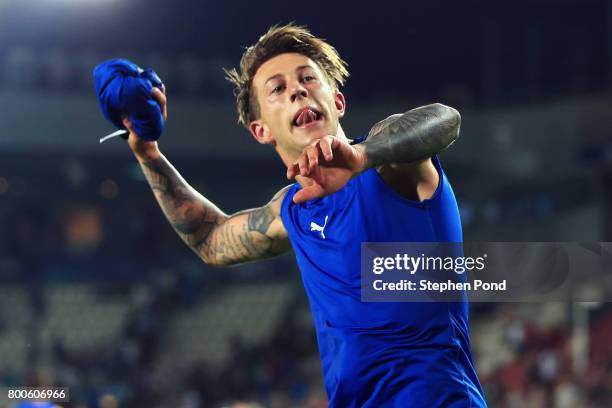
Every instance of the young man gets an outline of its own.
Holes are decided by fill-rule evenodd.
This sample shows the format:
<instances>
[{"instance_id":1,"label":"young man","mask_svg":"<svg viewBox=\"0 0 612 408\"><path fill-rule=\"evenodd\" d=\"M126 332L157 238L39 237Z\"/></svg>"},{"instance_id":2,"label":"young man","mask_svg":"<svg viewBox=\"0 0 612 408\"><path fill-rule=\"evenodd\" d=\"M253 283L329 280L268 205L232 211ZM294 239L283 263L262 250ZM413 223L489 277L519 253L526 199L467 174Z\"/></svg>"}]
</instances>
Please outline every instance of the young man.
<instances>
[{"instance_id":1,"label":"young man","mask_svg":"<svg viewBox=\"0 0 612 408\"><path fill-rule=\"evenodd\" d=\"M364 303L360 301L360 242L409 241L462 242L462 231L456 202L450 186L435 155L459 137L460 117L456 110L437 103L392 116L374 125L365 141L350 142L338 121L345 115L346 101L339 89L349 73L335 49L303 28L290 25L272 28L244 53L238 70L228 71L228 78L236 85L239 118L259 143L273 146L287 167L287 177L298 182L281 189L266 206L227 215L189 186L161 153L156 143L139 140L127 118L123 123L130 132L128 141L163 211L181 238L209 265L230 265L275 256L293 247L313 313L330 407L484 407L485 403L473 365L469 347L467 305L463 303ZM154 88L153 92L165 113L166 101L164 93Z\"/></svg>"}]
</instances>

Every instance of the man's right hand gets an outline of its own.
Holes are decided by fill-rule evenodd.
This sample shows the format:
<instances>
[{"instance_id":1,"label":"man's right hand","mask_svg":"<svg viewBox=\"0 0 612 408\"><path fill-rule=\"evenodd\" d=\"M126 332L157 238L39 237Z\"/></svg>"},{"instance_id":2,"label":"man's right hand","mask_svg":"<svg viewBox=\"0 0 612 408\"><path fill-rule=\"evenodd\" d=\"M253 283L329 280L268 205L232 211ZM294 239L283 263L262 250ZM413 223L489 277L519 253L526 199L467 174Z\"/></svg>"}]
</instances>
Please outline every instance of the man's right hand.
<instances>
[{"instance_id":1,"label":"man's right hand","mask_svg":"<svg viewBox=\"0 0 612 408\"><path fill-rule=\"evenodd\" d=\"M153 159L158 157L160 153L157 142L155 141L144 141L134 132L132 124L126 114L122 117L123 124L129 132L128 143L132 151L139 160L144 159ZM167 100L164 87L161 91L158 87L152 87L152 95L159 104L161 108L164 120L165 122L167 119Z\"/></svg>"}]
</instances>

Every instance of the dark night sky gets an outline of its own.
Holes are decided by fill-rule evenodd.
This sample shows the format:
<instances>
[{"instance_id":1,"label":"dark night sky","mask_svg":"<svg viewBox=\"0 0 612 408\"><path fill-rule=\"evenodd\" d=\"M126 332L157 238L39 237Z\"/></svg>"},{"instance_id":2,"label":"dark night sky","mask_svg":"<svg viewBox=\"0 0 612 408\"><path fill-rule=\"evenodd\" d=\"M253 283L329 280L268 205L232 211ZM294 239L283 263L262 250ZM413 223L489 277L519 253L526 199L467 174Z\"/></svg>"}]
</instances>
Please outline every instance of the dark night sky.
<instances>
[{"instance_id":1,"label":"dark night sky","mask_svg":"<svg viewBox=\"0 0 612 408\"><path fill-rule=\"evenodd\" d=\"M314 33L330 40L349 63L352 76L348 89L354 95L369 97L410 92L414 94L437 93L449 87L465 87L482 99L487 85L492 82L497 93L511 96L518 89L522 95L546 96L560 93L596 91L609 83L611 9L606 0L546 0L506 2L502 5L484 1L383 1L361 2L315 1L234 1L224 4L220 2L175 0L148 1L144 0L36 0L22 1L0 0L0 52L24 44L40 49L59 47L70 50L92 49L110 52L117 50L137 50L141 52L159 52L170 56L188 52L204 58L220 57L235 65L241 53L241 47L251 44L272 24L292 21L309 26Z\"/></svg>"}]
</instances>

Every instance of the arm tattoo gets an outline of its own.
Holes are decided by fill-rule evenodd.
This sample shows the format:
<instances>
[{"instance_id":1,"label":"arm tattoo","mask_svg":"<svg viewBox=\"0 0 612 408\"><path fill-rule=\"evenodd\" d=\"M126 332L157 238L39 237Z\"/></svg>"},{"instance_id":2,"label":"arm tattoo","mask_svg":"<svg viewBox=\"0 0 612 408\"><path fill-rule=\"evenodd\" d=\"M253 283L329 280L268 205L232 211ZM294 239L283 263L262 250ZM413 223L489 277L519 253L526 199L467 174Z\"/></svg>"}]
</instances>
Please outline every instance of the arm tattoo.
<instances>
[{"instance_id":1,"label":"arm tattoo","mask_svg":"<svg viewBox=\"0 0 612 408\"><path fill-rule=\"evenodd\" d=\"M273 214L268 209L264 208L261 208L250 211L248 215L248 224L249 230L253 231L257 231L261 233L261 234L265 234L268 229L274 218Z\"/></svg>"},{"instance_id":2,"label":"arm tattoo","mask_svg":"<svg viewBox=\"0 0 612 408\"><path fill-rule=\"evenodd\" d=\"M169 163L165 157L161 156L155 159L143 161L141 167L162 210L172 226L183 240L190 246L195 247L205 244L214 227L220 224L225 217L222 212L188 185L175 168Z\"/></svg>"},{"instance_id":3,"label":"arm tattoo","mask_svg":"<svg viewBox=\"0 0 612 408\"><path fill-rule=\"evenodd\" d=\"M241 212L228 216L190 186L161 154L158 158L142 161L141 166L155 196L167 219L185 243L206 261L216 264L233 264L277 255L285 250L285 242L280 242L269 234L270 226L276 217L270 207L283 197L283 190L277 194L267 206Z\"/></svg>"},{"instance_id":4,"label":"arm tattoo","mask_svg":"<svg viewBox=\"0 0 612 408\"><path fill-rule=\"evenodd\" d=\"M374 125L370 131L367 140L363 143L366 157L366 166L369 168L391 163L410 163L430 157L440 152L448 147L458 138L461 118L458 112L452 108L439 104L432 104L409 111L403 114L394 115Z\"/></svg>"},{"instance_id":5,"label":"arm tattoo","mask_svg":"<svg viewBox=\"0 0 612 408\"><path fill-rule=\"evenodd\" d=\"M259 259L266 258L278 255L288 249L287 242L282 240L275 239L270 233L270 226L277 217L273 212L272 207L279 204L279 202L284 196L285 190L283 189L277 193L267 205L263 207L241 211L231 216L231 218L246 217L246 222L240 223L243 232L233 235L239 239L240 245L236 245L224 246L227 258L224 259L224 263L228 263L228 260L234 260L230 263L237 263L255 259ZM227 238L231 241L231 236L225 235L224 240Z\"/></svg>"}]
</instances>

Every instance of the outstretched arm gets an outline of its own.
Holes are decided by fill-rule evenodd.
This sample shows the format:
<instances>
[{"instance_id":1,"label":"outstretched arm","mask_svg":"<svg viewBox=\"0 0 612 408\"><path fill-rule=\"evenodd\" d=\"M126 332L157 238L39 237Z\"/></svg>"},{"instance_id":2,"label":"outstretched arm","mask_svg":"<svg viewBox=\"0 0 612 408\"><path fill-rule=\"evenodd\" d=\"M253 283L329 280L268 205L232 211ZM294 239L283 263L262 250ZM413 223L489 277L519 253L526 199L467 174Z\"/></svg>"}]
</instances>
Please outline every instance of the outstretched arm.
<instances>
[{"instance_id":1,"label":"outstretched arm","mask_svg":"<svg viewBox=\"0 0 612 408\"><path fill-rule=\"evenodd\" d=\"M301 202L334 193L344 186L351 178L371 167L375 167L385 181L400 193L410 198L421 199L435 191L438 181L438 174L429 158L447 148L458 138L460 126L460 115L455 109L436 103L411 110L402 114L393 115L373 126L366 141L354 146L342 139L332 136L324 137L304 149L298 160L288 167L287 175L289 179L297 178L305 187L294 195L294 202Z\"/></svg>"},{"instance_id":2,"label":"outstretched arm","mask_svg":"<svg viewBox=\"0 0 612 408\"><path fill-rule=\"evenodd\" d=\"M144 174L160 206L171 225L187 245L191 248L207 263L215 265L231 265L275 256L289 249L289 243L280 216L280 208L286 189L279 191L269 203L259 208L245 210L228 216L190 186L161 153L153 157L138 159Z\"/></svg>"},{"instance_id":3,"label":"outstretched arm","mask_svg":"<svg viewBox=\"0 0 612 408\"><path fill-rule=\"evenodd\" d=\"M279 191L269 203L259 208L242 211L228 216L211 202L190 186L159 150L156 142L144 142L134 133L129 119L125 118L123 123L130 132L128 142L163 212L171 225L186 244L196 252L206 263L214 265L231 265L266 258L282 253L290 248L288 238L280 217L280 209L282 201L288 187ZM165 112L166 101L165 96L155 88L154 95Z\"/></svg>"}]
</instances>

